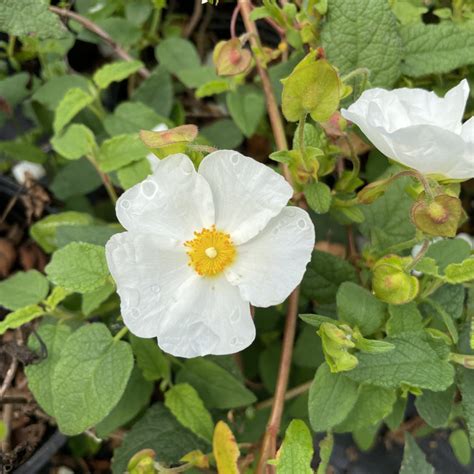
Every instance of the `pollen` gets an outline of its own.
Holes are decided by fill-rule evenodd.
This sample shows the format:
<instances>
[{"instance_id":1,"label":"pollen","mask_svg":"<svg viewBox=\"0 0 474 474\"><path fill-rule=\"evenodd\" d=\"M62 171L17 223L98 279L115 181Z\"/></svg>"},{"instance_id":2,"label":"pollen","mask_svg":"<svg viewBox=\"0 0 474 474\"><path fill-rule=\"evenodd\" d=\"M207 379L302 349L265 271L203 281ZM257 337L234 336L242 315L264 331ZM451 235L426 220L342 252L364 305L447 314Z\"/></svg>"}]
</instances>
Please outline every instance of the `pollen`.
<instances>
[{"instance_id":1,"label":"pollen","mask_svg":"<svg viewBox=\"0 0 474 474\"><path fill-rule=\"evenodd\" d=\"M236 250L229 234L216 230L215 225L210 228L206 228L194 233L195 238L191 240L186 241L184 245L188 248L189 264L200 276L214 276L220 273L235 260Z\"/></svg>"}]
</instances>

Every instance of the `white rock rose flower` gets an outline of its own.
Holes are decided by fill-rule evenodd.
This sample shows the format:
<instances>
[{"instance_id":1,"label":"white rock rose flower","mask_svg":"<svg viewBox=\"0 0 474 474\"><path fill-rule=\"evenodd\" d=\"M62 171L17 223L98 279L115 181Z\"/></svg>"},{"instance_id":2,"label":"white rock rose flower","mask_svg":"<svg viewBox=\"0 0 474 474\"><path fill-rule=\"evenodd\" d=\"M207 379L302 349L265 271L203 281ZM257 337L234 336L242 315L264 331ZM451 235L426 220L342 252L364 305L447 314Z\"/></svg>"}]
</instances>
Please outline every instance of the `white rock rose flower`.
<instances>
[{"instance_id":1,"label":"white rock rose flower","mask_svg":"<svg viewBox=\"0 0 474 474\"><path fill-rule=\"evenodd\" d=\"M462 119L469 94L469 86L467 80L463 80L458 85L447 92L444 98L438 97L435 93L420 89L403 88L390 91L378 88L371 89L363 92L359 99L346 110L341 111L344 117L358 125L371 142L386 156L408 167L415 169L424 174L429 174L454 179L464 180L474 177L474 116L462 125Z\"/></svg>"},{"instance_id":2,"label":"white rock rose flower","mask_svg":"<svg viewBox=\"0 0 474 474\"><path fill-rule=\"evenodd\" d=\"M121 300L121 311L125 323L133 334L146 338L157 337L159 346L166 352L182 357L235 353L249 346L256 337L249 304L264 307L281 303L300 282L310 259L315 239L314 227L307 212L299 208L285 206L292 195L292 188L280 175L264 165L235 151L222 150L208 154L196 171L190 159L184 154L176 154L158 162L155 172L142 182L127 190L118 200L116 210L118 219L127 231L113 236L106 245L107 261Z\"/></svg>"}]
</instances>

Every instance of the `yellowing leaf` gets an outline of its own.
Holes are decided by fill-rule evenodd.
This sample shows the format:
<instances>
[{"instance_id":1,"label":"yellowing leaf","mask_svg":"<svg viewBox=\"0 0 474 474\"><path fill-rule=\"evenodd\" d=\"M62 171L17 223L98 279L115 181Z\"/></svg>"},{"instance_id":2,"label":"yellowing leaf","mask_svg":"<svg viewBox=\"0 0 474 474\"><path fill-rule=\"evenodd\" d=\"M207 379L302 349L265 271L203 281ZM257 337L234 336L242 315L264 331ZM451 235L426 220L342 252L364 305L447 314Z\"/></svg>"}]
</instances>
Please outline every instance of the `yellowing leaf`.
<instances>
[{"instance_id":1,"label":"yellowing leaf","mask_svg":"<svg viewBox=\"0 0 474 474\"><path fill-rule=\"evenodd\" d=\"M224 474L239 474L239 471L237 463L240 453L239 449L234 436L232 432L226 423L220 420L215 427L213 438L213 453L216 461L218 472Z\"/></svg>"}]
</instances>

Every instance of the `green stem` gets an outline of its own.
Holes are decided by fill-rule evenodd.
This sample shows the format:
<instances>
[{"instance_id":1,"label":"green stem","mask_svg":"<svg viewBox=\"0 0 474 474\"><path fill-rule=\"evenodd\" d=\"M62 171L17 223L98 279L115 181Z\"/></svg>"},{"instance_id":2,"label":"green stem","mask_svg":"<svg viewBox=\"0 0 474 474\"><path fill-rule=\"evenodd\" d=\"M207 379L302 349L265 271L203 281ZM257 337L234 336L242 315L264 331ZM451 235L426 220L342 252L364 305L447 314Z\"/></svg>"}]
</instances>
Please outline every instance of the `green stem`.
<instances>
[{"instance_id":1,"label":"green stem","mask_svg":"<svg viewBox=\"0 0 474 474\"><path fill-rule=\"evenodd\" d=\"M128 333L128 329L125 325L113 338L114 341L118 341L122 339L124 335L125 335Z\"/></svg>"},{"instance_id":2,"label":"green stem","mask_svg":"<svg viewBox=\"0 0 474 474\"><path fill-rule=\"evenodd\" d=\"M474 355L462 354L454 353L450 353L449 358L449 360L453 362L463 366L469 369L474 369Z\"/></svg>"},{"instance_id":3,"label":"green stem","mask_svg":"<svg viewBox=\"0 0 474 474\"><path fill-rule=\"evenodd\" d=\"M158 37L156 33L160 22L161 20L161 8L156 7L153 13L151 22L148 34L150 38L154 39Z\"/></svg>"},{"instance_id":4,"label":"green stem","mask_svg":"<svg viewBox=\"0 0 474 474\"><path fill-rule=\"evenodd\" d=\"M369 69L362 67L354 70L342 77L341 78L341 82L346 82L351 79L358 76L363 76L365 82L368 78L370 73Z\"/></svg>"},{"instance_id":5,"label":"green stem","mask_svg":"<svg viewBox=\"0 0 474 474\"><path fill-rule=\"evenodd\" d=\"M108 175L101 170L95 158L90 155L86 155L87 158L91 163L94 167L101 178L102 181L111 200L115 204L117 201L118 197L114 187L111 183Z\"/></svg>"},{"instance_id":6,"label":"green stem","mask_svg":"<svg viewBox=\"0 0 474 474\"><path fill-rule=\"evenodd\" d=\"M410 263L405 267L405 271L407 272L411 271L424 256L426 253L429 247L430 243L429 239L425 239L420 250Z\"/></svg>"},{"instance_id":7,"label":"green stem","mask_svg":"<svg viewBox=\"0 0 474 474\"><path fill-rule=\"evenodd\" d=\"M298 143L301 154L304 160L305 152L304 134L304 130L307 114L303 113L300 118L298 126Z\"/></svg>"},{"instance_id":8,"label":"green stem","mask_svg":"<svg viewBox=\"0 0 474 474\"><path fill-rule=\"evenodd\" d=\"M397 253L400 251L413 248L416 245L420 242L420 238L414 238L409 240L408 240L391 246L384 250L383 254L386 255L386 254Z\"/></svg>"}]
</instances>

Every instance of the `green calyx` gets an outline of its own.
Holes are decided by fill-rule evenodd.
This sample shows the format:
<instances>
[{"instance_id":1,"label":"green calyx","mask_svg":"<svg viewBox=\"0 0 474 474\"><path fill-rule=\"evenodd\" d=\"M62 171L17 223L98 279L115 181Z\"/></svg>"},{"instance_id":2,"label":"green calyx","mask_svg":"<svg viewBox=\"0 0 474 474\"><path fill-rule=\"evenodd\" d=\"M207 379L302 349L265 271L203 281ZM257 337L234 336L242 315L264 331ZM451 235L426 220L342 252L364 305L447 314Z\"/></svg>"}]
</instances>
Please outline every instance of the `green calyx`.
<instances>
[{"instance_id":1,"label":"green calyx","mask_svg":"<svg viewBox=\"0 0 474 474\"><path fill-rule=\"evenodd\" d=\"M416 297L419 291L419 282L417 278L409 274L405 269L406 265L410 263L412 259L395 256L386 256L376 262L373 268L373 278L372 287L375 294L379 299L387 303L397 305L408 303Z\"/></svg>"}]
</instances>

